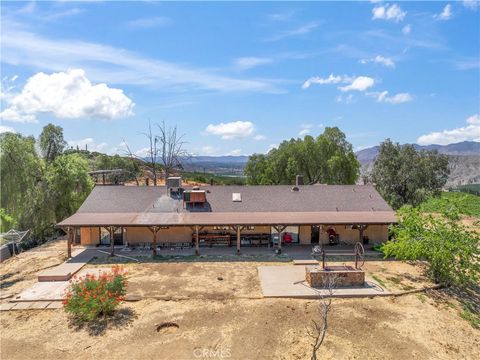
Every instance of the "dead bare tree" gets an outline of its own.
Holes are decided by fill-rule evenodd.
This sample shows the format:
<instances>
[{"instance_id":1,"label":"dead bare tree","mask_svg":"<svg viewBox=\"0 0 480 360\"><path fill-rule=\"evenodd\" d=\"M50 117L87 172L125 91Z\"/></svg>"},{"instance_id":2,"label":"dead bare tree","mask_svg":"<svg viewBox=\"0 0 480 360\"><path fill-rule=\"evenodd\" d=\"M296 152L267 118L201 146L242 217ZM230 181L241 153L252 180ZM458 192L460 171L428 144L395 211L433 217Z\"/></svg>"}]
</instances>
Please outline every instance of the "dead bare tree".
<instances>
[{"instance_id":1,"label":"dead bare tree","mask_svg":"<svg viewBox=\"0 0 480 360\"><path fill-rule=\"evenodd\" d=\"M318 305L318 319L316 320L312 319L312 325L306 327L307 334L313 339L311 360L317 360L317 353L324 341L328 328L328 316L332 306L332 298L336 284L337 278L334 276L328 276L325 281L323 289L317 289L313 288L317 294L320 301Z\"/></svg>"},{"instance_id":2,"label":"dead bare tree","mask_svg":"<svg viewBox=\"0 0 480 360\"><path fill-rule=\"evenodd\" d=\"M181 168L183 159L189 156L188 152L184 148L186 143L183 139L185 134L179 135L177 131L177 126L171 127L162 122L161 124L157 124L160 134L155 137L155 141L158 141L159 145L158 153L159 159L164 169L165 179L175 170Z\"/></svg>"},{"instance_id":3,"label":"dead bare tree","mask_svg":"<svg viewBox=\"0 0 480 360\"><path fill-rule=\"evenodd\" d=\"M153 134L151 124L149 120L148 128L148 132L141 133L148 139L149 146L146 150L146 158L133 153L125 140L123 142L126 148L129 157L138 159L142 161L145 168L151 176L153 178L154 186L157 186L157 172L158 166L157 162L158 152L158 141L157 136Z\"/></svg>"}]
</instances>

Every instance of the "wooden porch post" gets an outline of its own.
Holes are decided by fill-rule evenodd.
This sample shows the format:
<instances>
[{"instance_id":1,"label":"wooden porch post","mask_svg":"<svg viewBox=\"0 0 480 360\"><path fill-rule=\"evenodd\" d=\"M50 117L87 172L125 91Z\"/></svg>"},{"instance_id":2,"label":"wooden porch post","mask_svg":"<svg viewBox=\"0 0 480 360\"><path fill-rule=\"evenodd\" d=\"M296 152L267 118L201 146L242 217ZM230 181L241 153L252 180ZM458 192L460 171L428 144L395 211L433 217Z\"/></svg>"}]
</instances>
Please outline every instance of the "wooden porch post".
<instances>
[{"instance_id":1,"label":"wooden porch post","mask_svg":"<svg viewBox=\"0 0 480 360\"><path fill-rule=\"evenodd\" d=\"M238 224L236 228L237 232L237 254L240 254L241 238L241 229L239 225Z\"/></svg>"},{"instance_id":2,"label":"wooden porch post","mask_svg":"<svg viewBox=\"0 0 480 360\"><path fill-rule=\"evenodd\" d=\"M200 255L199 250L199 229L198 225L195 225L195 253L197 256Z\"/></svg>"},{"instance_id":3,"label":"wooden porch post","mask_svg":"<svg viewBox=\"0 0 480 360\"><path fill-rule=\"evenodd\" d=\"M106 229L109 231L110 237L110 245L111 249L110 256L114 256L114 233L116 229L116 227L111 226Z\"/></svg>"},{"instance_id":4,"label":"wooden porch post","mask_svg":"<svg viewBox=\"0 0 480 360\"><path fill-rule=\"evenodd\" d=\"M159 226L153 226L148 229L152 232L153 238L152 244L153 256L156 256L157 254L157 235L160 228Z\"/></svg>"},{"instance_id":5,"label":"wooden porch post","mask_svg":"<svg viewBox=\"0 0 480 360\"><path fill-rule=\"evenodd\" d=\"M319 226L318 239L319 247L320 245L322 249L323 247L323 245L321 241L322 225L317 225Z\"/></svg>"},{"instance_id":6,"label":"wooden porch post","mask_svg":"<svg viewBox=\"0 0 480 360\"><path fill-rule=\"evenodd\" d=\"M282 244L281 233L282 233L281 229L281 225L278 225L277 231L278 235L278 246L277 244L278 248L280 254L282 250Z\"/></svg>"},{"instance_id":7,"label":"wooden porch post","mask_svg":"<svg viewBox=\"0 0 480 360\"><path fill-rule=\"evenodd\" d=\"M364 231L367 229L368 225L358 225L357 228L358 226L359 234L359 242L363 244L363 239Z\"/></svg>"},{"instance_id":8,"label":"wooden porch post","mask_svg":"<svg viewBox=\"0 0 480 360\"><path fill-rule=\"evenodd\" d=\"M72 256L72 249L71 251L72 245L72 229L73 228L69 227L67 229L67 258L71 258Z\"/></svg>"}]
</instances>

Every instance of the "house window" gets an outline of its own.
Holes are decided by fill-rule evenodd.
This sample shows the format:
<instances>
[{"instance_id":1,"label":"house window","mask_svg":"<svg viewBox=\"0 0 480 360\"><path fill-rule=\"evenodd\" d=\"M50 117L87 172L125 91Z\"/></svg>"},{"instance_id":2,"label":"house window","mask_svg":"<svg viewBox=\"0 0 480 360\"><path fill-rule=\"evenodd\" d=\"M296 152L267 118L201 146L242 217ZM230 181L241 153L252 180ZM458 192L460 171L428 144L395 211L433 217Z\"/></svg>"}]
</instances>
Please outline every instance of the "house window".
<instances>
[{"instance_id":1,"label":"house window","mask_svg":"<svg viewBox=\"0 0 480 360\"><path fill-rule=\"evenodd\" d=\"M255 226L248 226L247 225L246 230L255 230Z\"/></svg>"}]
</instances>

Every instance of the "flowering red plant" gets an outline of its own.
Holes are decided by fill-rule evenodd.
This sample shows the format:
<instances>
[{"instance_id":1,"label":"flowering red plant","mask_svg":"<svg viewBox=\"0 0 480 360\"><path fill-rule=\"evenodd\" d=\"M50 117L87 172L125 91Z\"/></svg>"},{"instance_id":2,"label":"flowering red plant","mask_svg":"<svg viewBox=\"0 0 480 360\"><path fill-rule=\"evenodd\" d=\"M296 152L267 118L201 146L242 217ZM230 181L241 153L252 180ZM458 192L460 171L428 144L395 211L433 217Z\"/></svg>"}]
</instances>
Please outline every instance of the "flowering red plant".
<instances>
[{"instance_id":1,"label":"flowering red plant","mask_svg":"<svg viewBox=\"0 0 480 360\"><path fill-rule=\"evenodd\" d=\"M74 277L63 301L65 311L82 321L91 321L101 315L105 316L111 314L120 302L124 301L126 292L126 273L118 266L114 266L110 272L102 272L98 277L89 273L83 277L79 278Z\"/></svg>"}]
</instances>

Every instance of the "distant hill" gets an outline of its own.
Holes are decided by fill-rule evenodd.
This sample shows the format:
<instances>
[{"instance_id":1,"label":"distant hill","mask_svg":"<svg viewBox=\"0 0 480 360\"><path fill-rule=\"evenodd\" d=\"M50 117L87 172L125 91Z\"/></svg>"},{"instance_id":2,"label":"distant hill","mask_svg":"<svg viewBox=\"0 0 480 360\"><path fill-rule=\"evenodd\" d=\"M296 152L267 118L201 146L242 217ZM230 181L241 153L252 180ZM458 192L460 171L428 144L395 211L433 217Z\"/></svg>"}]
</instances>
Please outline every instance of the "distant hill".
<instances>
[{"instance_id":1,"label":"distant hill","mask_svg":"<svg viewBox=\"0 0 480 360\"><path fill-rule=\"evenodd\" d=\"M429 145L425 146L414 144L412 145L418 150L435 150L442 154L449 155L469 155L480 156L480 142L465 141L457 143L446 145ZM379 150L379 146L375 146L370 148L364 149L357 152L356 153L357 158L362 165L374 160L377 155Z\"/></svg>"},{"instance_id":2,"label":"distant hill","mask_svg":"<svg viewBox=\"0 0 480 360\"><path fill-rule=\"evenodd\" d=\"M466 141L447 145L431 145L423 146L416 144L412 145L418 150L435 150L442 154L448 155L449 159L449 164L451 173L446 186L455 186L476 183L480 183L480 142ZM373 147L361 150L356 153L357 158L361 165L361 171L362 175L369 174L372 170L374 161L379 152L379 145Z\"/></svg>"},{"instance_id":3,"label":"distant hill","mask_svg":"<svg viewBox=\"0 0 480 360\"><path fill-rule=\"evenodd\" d=\"M212 173L218 175L235 175L242 176L244 168L248 160L248 156L240 155L242 156L194 156L187 158L183 161L184 171Z\"/></svg>"}]
</instances>

